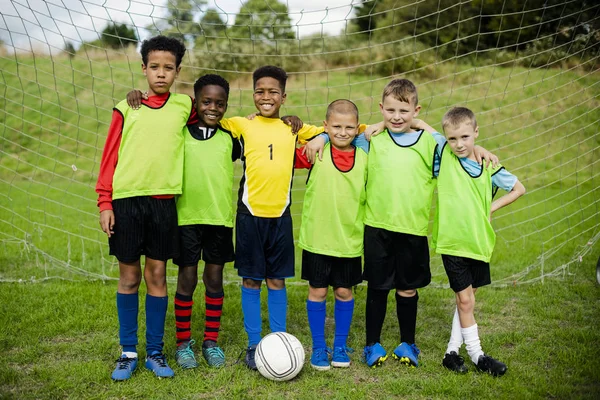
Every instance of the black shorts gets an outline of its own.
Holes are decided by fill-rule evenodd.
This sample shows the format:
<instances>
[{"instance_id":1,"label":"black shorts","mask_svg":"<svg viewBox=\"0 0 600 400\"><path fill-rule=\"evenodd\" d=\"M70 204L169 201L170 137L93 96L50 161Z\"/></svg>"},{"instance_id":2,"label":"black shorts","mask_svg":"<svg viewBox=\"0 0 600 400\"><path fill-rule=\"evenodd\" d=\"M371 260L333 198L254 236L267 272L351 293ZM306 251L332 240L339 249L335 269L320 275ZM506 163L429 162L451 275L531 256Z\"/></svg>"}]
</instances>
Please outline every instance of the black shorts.
<instances>
[{"instance_id":1,"label":"black shorts","mask_svg":"<svg viewBox=\"0 0 600 400\"><path fill-rule=\"evenodd\" d=\"M115 217L114 233L109 239L110 254L115 256L120 262L131 263L140 259L141 255L157 260L166 261L178 255L179 251L177 212L174 198L166 199L160 199L147 196L140 196L113 200L112 204Z\"/></svg>"},{"instance_id":2,"label":"black shorts","mask_svg":"<svg viewBox=\"0 0 600 400\"><path fill-rule=\"evenodd\" d=\"M376 228L366 225L364 235L364 280L368 281L368 288L380 290L410 290L425 287L431 282L430 261L427 237L389 231L381 228Z\"/></svg>"},{"instance_id":3,"label":"black shorts","mask_svg":"<svg viewBox=\"0 0 600 400\"><path fill-rule=\"evenodd\" d=\"M457 293L471 286L475 288L491 284L491 278L489 263L482 261L463 257L447 255L442 255L442 261L448 277L451 288Z\"/></svg>"},{"instance_id":4,"label":"black shorts","mask_svg":"<svg viewBox=\"0 0 600 400\"><path fill-rule=\"evenodd\" d=\"M295 262L292 220L290 214L275 218L264 218L242 213L238 213L236 217L236 254L234 266L237 270L240 277L261 280L266 278L277 279L283 279L293 277L295 273L294 266Z\"/></svg>"},{"instance_id":5,"label":"black shorts","mask_svg":"<svg viewBox=\"0 0 600 400\"><path fill-rule=\"evenodd\" d=\"M189 225L179 226L180 248L180 255L173 262L180 267L196 266L201 258L207 264L223 265L234 260L233 233L233 228L223 226L198 224L196 225Z\"/></svg>"},{"instance_id":6,"label":"black shorts","mask_svg":"<svg viewBox=\"0 0 600 400\"><path fill-rule=\"evenodd\" d=\"M308 281L311 286L315 288L326 288L330 286L337 288L351 288L362 282L362 268L361 257L344 258L318 254L303 250L302 255L302 269L301 278Z\"/></svg>"}]
</instances>

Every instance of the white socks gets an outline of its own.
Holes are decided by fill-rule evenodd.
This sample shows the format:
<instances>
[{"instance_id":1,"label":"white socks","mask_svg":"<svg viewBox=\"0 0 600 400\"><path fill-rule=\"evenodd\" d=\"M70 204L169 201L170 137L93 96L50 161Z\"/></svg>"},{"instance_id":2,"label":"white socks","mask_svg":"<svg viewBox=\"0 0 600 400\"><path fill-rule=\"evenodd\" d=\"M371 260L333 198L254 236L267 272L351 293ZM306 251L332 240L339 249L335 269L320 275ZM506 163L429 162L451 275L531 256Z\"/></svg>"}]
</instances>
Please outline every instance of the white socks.
<instances>
[{"instance_id":1,"label":"white socks","mask_svg":"<svg viewBox=\"0 0 600 400\"><path fill-rule=\"evenodd\" d=\"M137 358L138 356L137 352L122 352L122 356L125 356L127 358Z\"/></svg>"},{"instance_id":2,"label":"white socks","mask_svg":"<svg viewBox=\"0 0 600 400\"><path fill-rule=\"evenodd\" d=\"M457 308L456 307L452 323L451 337L450 338L446 352L448 354L453 351L458 354L461 347L463 343L463 337L461 329L460 321Z\"/></svg>"},{"instance_id":3,"label":"white socks","mask_svg":"<svg viewBox=\"0 0 600 400\"><path fill-rule=\"evenodd\" d=\"M473 363L477 364L479 357L485 353L482 350L480 340L478 334L478 328L477 324L467 328L461 328L462 334L466 347L468 353Z\"/></svg>"}]
</instances>

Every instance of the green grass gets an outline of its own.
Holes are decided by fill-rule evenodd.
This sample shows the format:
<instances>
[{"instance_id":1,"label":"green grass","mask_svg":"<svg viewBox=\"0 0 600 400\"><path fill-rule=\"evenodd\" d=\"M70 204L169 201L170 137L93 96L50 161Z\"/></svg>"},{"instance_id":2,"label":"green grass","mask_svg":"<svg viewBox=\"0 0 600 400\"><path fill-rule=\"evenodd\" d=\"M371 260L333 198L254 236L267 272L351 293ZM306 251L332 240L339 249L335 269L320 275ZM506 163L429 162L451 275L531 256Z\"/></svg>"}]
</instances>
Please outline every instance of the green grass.
<instances>
[{"instance_id":1,"label":"green grass","mask_svg":"<svg viewBox=\"0 0 600 400\"><path fill-rule=\"evenodd\" d=\"M495 398L599 398L600 392L598 285L593 281L595 264L600 254L600 179L598 175L600 155L600 75L591 68L574 70L476 67L446 63L429 68L427 77L408 75L418 85L422 118L439 129L441 116L451 104L464 104L476 111L481 131L479 143L498 154L506 168L517 175L529 191L525 197L494 215L493 224L499 237L491 265L494 286L479 292L476 313L485 350L509 364L509 373L500 380L474 373L457 377L440 367L451 323L453 297L448 285L439 257L432 257L433 284L422 291L417 336L422 352L422 366L416 370L404 369L390 360L381 369L369 370L358 362L363 341L365 286L357 287L357 307L349 344L357 350L351 370L318 373L307 367L295 381L277 384L265 380L234 362L245 344L237 276L229 264L226 269L226 300L221 341L228 358L228 367L217 372L202 366L196 371L177 371L175 380L159 382L141 367L132 381L116 385L108 379L118 352L118 331L114 305L118 271L114 258L109 256L106 238L99 228L94 187L112 107L133 87L144 88L138 60L31 57L18 55L0 58L0 282L0 344L4 363L0 363L0 398L311 398L327 396L337 398ZM346 96L358 104L362 122L373 123L380 119L378 108L381 90L389 78L335 71L293 74L288 83L288 98L282 113L298 115L309 123L321 124L328 102ZM306 287L298 277L290 280L289 331L298 336L308 350L310 341L304 308ZM228 116L245 115L253 111L248 79L232 82ZM292 209L296 234L299 228L306 171L295 172ZM391 295L382 343L390 350L397 345L398 335ZM174 322L171 308L167 318L166 349L173 364ZM188 69L175 90L189 91L189 85L201 71ZM171 294L177 270L168 264ZM201 312L195 313L194 332L201 330ZM196 293L197 304L202 304L202 289ZM141 349L144 320L140 318ZM334 322L328 319L329 334Z\"/></svg>"},{"instance_id":2,"label":"green grass","mask_svg":"<svg viewBox=\"0 0 600 400\"><path fill-rule=\"evenodd\" d=\"M526 399L549 398L598 398L600 394L600 316L598 312L598 286L593 277L594 261L600 255L597 248L595 253L571 270L572 275L540 284L502 288L485 288L478 292L476 313L484 350L507 363L509 370L505 377L495 378L475 372L472 364L467 360L471 372L463 376L452 374L440 365L448 339L453 309L453 296L450 290L428 288L421 290L417 340L422 351L420 368L408 369L390 358L380 369L369 369L359 361L364 339L364 305L366 288L360 285L356 291L356 308L349 343L357 351L351 355L353 362L349 370L314 371L306 364L300 375L291 382L277 383L268 381L236 361L246 342L242 324L239 285L227 285L220 342L227 356L227 366L221 370L209 369L202 360L199 369L183 371L174 365L174 317L171 303L167 315L165 349L177 376L172 380L158 380L142 366L127 383L113 383L109 378L118 352L118 326L114 307L116 283L52 281L34 284L3 284L0 297L3 308L0 318L2 362L0 366L0 398L96 398L100 399L135 398L315 398L319 397L344 398L513 398ZM304 345L308 358L311 340L305 310L306 286L290 285L289 291L288 331L297 336ZM390 351L398 344L399 337L393 296L389 296L387 317L382 336L383 345ZM198 338L202 328L203 302L202 289L195 294L196 308L191 328ZM328 304L327 334L331 342L333 329L331 293ZM143 304L141 300L140 347L143 356L144 332ZM263 327L268 332L265 294L263 289Z\"/></svg>"}]
</instances>

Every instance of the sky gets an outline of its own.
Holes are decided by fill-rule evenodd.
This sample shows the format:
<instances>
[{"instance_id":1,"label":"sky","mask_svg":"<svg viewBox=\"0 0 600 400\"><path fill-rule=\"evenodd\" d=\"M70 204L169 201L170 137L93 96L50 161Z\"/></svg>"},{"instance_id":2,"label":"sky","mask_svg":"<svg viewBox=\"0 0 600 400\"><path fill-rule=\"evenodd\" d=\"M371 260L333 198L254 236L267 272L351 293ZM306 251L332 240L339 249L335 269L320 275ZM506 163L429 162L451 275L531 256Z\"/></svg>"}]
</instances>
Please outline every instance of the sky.
<instances>
[{"instance_id":1,"label":"sky","mask_svg":"<svg viewBox=\"0 0 600 400\"><path fill-rule=\"evenodd\" d=\"M77 48L81 42L96 40L99 34L110 21L122 23L142 28L165 16L167 0L0 0L0 38L9 52L17 51L26 52L33 50L47 52L59 51L63 49L66 41L73 42ZM320 32L336 35L345 27L345 20L353 14L352 4L360 4L360 0L291 0L286 2L293 25L301 37ZM239 0L208 0L206 6L201 6L201 10L211 7L218 10L222 19L232 24L243 2ZM142 40L149 34L143 29L139 31Z\"/></svg>"}]
</instances>

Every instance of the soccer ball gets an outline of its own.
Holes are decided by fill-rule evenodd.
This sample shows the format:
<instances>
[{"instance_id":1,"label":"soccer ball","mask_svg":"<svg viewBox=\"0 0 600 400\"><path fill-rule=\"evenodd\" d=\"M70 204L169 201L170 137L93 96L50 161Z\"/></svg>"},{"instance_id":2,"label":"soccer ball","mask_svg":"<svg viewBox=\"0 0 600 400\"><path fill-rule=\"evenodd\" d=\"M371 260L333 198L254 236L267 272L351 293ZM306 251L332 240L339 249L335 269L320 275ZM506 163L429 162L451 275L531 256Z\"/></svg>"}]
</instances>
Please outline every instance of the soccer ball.
<instances>
[{"instance_id":1,"label":"soccer ball","mask_svg":"<svg viewBox=\"0 0 600 400\"><path fill-rule=\"evenodd\" d=\"M295 336L285 332L275 332L267 335L261 340L257 347L255 355L255 361L259 372L268 379L276 381L285 381L290 380L296 376L301 370L303 366L305 358L305 353L301 343Z\"/></svg>"}]
</instances>

